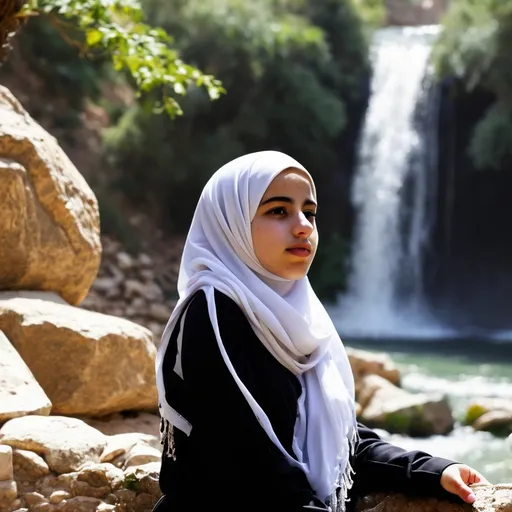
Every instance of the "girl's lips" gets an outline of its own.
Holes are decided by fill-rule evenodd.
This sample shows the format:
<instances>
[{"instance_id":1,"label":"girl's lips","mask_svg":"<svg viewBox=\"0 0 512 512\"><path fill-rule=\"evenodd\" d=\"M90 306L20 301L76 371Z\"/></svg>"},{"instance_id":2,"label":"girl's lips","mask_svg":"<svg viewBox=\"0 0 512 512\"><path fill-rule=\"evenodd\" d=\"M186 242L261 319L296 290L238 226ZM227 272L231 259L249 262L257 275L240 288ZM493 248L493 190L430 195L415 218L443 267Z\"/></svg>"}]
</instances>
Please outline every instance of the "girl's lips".
<instances>
[{"instance_id":1,"label":"girl's lips","mask_svg":"<svg viewBox=\"0 0 512 512\"><path fill-rule=\"evenodd\" d=\"M290 248L292 249L287 249L287 253L288 252L298 257L307 258L310 254L310 250L303 248Z\"/></svg>"}]
</instances>

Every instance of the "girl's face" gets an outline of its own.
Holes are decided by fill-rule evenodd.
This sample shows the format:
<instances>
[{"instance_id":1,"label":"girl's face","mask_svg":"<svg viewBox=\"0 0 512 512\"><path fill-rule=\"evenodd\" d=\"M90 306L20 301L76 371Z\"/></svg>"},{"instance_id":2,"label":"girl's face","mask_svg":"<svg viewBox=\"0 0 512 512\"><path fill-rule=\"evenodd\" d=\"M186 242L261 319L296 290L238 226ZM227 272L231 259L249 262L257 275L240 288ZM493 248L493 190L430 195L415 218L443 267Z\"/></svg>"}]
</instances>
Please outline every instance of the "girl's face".
<instances>
[{"instance_id":1,"label":"girl's face","mask_svg":"<svg viewBox=\"0 0 512 512\"><path fill-rule=\"evenodd\" d=\"M316 252L318 240L318 235L315 220L317 206L312 185L308 177L298 169L287 169L276 176L267 189L261 201L251 225L252 231L252 238L255 254L263 268L275 275L288 280L299 280L307 274Z\"/></svg>"}]
</instances>

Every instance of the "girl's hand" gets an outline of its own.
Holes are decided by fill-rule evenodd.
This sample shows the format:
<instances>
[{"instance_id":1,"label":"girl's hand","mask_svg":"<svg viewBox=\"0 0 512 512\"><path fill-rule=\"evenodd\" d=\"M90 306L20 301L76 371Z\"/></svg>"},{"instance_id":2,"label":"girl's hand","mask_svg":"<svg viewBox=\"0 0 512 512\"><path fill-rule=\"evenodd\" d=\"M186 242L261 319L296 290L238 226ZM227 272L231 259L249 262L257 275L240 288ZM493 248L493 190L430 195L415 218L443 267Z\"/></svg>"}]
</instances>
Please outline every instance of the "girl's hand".
<instances>
[{"instance_id":1,"label":"girl's hand","mask_svg":"<svg viewBox=\"0 0 512 512\"><path fill-rule=\"evenodd\" d=\"M468 466L463 464L454 464L447 467L443 472L441 476L441 485L445 490L458 496L467 503L472 504L476 499L475 495L468 485L479 483L482 484L490 484L480 473Z\"/></svg>"}]
</instances>

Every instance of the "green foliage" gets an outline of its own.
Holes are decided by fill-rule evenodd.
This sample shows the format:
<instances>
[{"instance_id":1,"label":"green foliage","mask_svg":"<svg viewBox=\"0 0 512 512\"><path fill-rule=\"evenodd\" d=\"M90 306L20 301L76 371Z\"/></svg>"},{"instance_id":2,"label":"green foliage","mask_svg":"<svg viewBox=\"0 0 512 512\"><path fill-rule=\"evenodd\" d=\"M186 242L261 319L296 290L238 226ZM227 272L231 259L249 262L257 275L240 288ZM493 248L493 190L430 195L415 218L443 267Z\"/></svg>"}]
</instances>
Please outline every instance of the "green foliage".
<instances>
[{"instance_id":1,"label":"green foliage","mask_svg":"<svg viewBox=\"0 0 512 512\"><path fill-rule=\"evenodd\" d=\"M477 125L468 150L477 168L488 169L503 168L503 164L512 160L512 51L512 3L499 0L455 0L444 22L444 30L435 49L434 58L440 77L452 76L460 80L468 92L479 90L490 91L497 99Z\"/></svg>"},{"instance_id":2,"label":"green foliage","mask_svg":"<svg viewBox=\"0 0 512 512\"><path fill-rule=\"evenodd\" d=\"M97 98L100 92L99 83L99 77L101 73L101 62L77 58L77 50L64 40L51 22L46 17L37 17L31 20L27 30L23 31L19 38L21 55L28 64L31 70L35 71L55 92L56 96L66 99L73 110L68 112L69 123L65 123L69 127L79 121L78 113L81 108L82 101L85 96ZM36 110L31 113L38 117L37 104ZM13 60L17 56L12 55ZM40 105L42 109L46 105Z\"/></svg>"},{"instance_id":3,"label":"green foliage","mask_svg":"<svg viewBox=\"0 0 512 512\"><path fill-rule=\"evenodd\" d=\"M169 3L158 0L145 0L143 4L151 23L158 24L175 36L175 44L185 59L219 78L229 93L212 104L201 90L192 88L183 103L187 115L172 122L165 118L158 119L139 108L131 109L105 135L107 151L112 165L119 170L114 186L122 188L133 199L152 208L155 203L161 208L165 225L174 230L186 230L201 188L212 173L226 161L247 152L265 149L279 149L294 156L312 171L319 186L320 200L324 191L332 189L333 176L343 167L343 156L339 151L339 141L347 126L347 103L361 97L362 85L368 72L367 47L358 15L349 0L257 0L250 2L239 0L173 0Z\"/></svg>"},{"instance_id":4,"label":"green foliage","mask_svg":"<svg viewBox=\"0 0 512 512\"><path fill-rule=\"evenodd\" d=\"M115 70L127 72L136 85L139 95L144 95L153 90L161 91L159 97L151 96L153 107L158 111L165 111L172 117L183 112L176 98L184 95L192 85L205 88L211 99L217 99L223 91L220 82L211 76L203 74L196 68L183 62L171 45L174 40L163 30L143 23L143 15L137 0L31 0L27 3L24 13L28 16L47 15L63 38L73 46L78 46L82 54L97 58L101 58L108 54ZM81 35L80 39L70 37L69 30L76 31Z\"/></svg>"},{"instance_id":5,"label":"green foliage","mask_svg":"<svg viewBox=\"0 0 512 512\"><path fill-rule=\"evenodd\" d=\"M308 276L315 291L321 298L326 300L335 301L339 292L345 289L348 272L348 266L350 245L348 240L344 239L340 234L336 233L326 235L326 240L321 237L315 260L310 269Z\"/></svg>"},{"instance_id":6,"label":"green foliage","mask_svg":"<svg viewBox=\"0 0 512 512\"><path fill-rule=\"evenodd\" d=\"M464 421L465 425L473 425L477 419L487 412L489 412L487 408L479 404L473 404L468 407Z\"/></svg>"},{"instance_id":7,"label":"green foliage","mask_svg":"<svg viewBox=\"0 0 512 512\"><path fill-rule=\"evenodd\" d=\"M497 102L487 110L484 116L476 126L474 130L469 148L469 153L477 169L499 170L510 168L512 164L512 105L500 102Z\"/></svg>"},{"instance_id":8,"label":"green foliage","mask_svg":"<svg viewBox=\"0 0 512 512\"><path fill-rule=\"evenodd\" d=\"M94 187L94 192L98 201L99 211L101 223L101 233L113 236L122 243L124 249L133 254L140 252L140 247L137 237L133 228L126 217L118 206L110 193L106 189Z\"/></svg>"},{"instance_id":9,"label":"green foliage","mask_svg":"<svg viewBox=\"0 0 512 512\"><path fill-rule=\"evenodd\" d=\"M512 3L499 0L455 0L444 22L444 30L441 35L434 54L438 69L442 76L450 75L463 79L468 91L480 87L490 90L500 97L512 98L512 54L509 49L512 42Z\"/></svg>"},{"instance_id":10,"label":"green foliage","mask_svg":"<svg viewBox=\"0 0 512 512\"><path fill-rule=\"evenodd\" d=\"M357 12L367 27L371 29L378 27L383 26L386 18L386 9L383 0L351 0Z\"/></svg>"}]
</instances>

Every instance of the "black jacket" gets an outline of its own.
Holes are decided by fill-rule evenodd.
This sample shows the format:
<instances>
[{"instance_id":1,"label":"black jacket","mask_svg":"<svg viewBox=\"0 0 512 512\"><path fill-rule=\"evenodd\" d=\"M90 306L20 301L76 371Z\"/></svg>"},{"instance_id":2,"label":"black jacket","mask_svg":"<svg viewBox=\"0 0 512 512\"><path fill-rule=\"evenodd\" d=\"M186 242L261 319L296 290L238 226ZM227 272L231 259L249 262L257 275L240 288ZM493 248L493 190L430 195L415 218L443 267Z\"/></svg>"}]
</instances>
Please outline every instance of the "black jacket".
<instances>
[{"instance_id":1,"label":"black jacket","mask_svg":"<svg viewBox=\"0 0 512 512\"><path fill-rule=\"evenodd\" d=\"M325 506L314 494L303 472L291 466L262 429L223 360L209 318L205 293L200 290L192 299L185 318L182 357L183 381L173 371L176 353L175 348L179 327L174 330L164 361L164 380L169 403L194 426L189 437L174 428L176 461L164 453L160 476L160 486L164 496L155 508L155 512L176 512L201 510L208 506L225 511L272 510L287 512L299 512L313 500L318 507ZM292 445L293 433L301 387L298 379L272 356L258 339L241 309L230 298L217 291L215 297L218 322L224 346L239 377L268 416L276 434L289 453L293 454ZM441 472L453 462L416 451L408 452L383 441L371 430L359 424L360 439L352 464L356 474L350 502L355 503L356 496L378 490L407 492L438 497L448 497L439 484Z\"/></svg>"}]
</instances>

